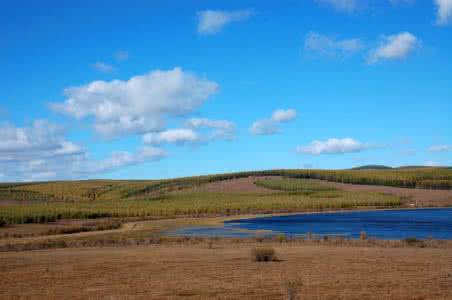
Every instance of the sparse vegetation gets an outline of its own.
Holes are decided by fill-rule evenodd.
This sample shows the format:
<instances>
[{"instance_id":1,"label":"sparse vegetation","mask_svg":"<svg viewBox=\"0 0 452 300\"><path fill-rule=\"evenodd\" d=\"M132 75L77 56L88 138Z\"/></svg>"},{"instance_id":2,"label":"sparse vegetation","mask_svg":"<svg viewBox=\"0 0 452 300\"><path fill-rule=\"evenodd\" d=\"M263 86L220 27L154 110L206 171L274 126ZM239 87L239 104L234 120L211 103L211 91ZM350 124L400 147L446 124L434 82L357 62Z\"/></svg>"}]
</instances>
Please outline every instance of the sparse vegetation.
<instances>
[{"instance_id":1,"label":"sparse vegetation","mask_svg":"<svg viewBox=\"0 0 452 300\"><path fill-rule=\"evenodd\" d=\"M297 276L293 276L285 280L284 284L287 295L287 299L289 300L293 300L297 299L300 293L303 286L303 281Z\"/></svg>"},{"instance_id":2,"label":"sparse vegetation","mask_svg":"<svg viewBox=\"0 0 452 300\"><path fill-rule=\"evenodd\" d=\"M367 233L365 231L361 231L360 234L360 239L361 241L365 241L367 238Z\"/></svg>"},{"instance_id":3,"label":"sparse vegetation","mask_svg":"<svg viewBox=\"0 0 452 300\"><path fill-rule=\"evenodd\" d=\"M421 241L414 237L408 237L404 239L405 243L407 243L409 245L415 245L421 242Z\"/></svg>"},{"instance_id":4,"label":"sparse vegetation","mask_svg":"<svg viewBox=\"0 0 452 300\"><path fill-rule=\"evenodd\" d=\"M268 262L275 261L276 259L276 253L274 249L270 247L260 247L256 248L253 248L251 252L252 255L252 259L257 262Z\"/></svg>"}]
</instances>

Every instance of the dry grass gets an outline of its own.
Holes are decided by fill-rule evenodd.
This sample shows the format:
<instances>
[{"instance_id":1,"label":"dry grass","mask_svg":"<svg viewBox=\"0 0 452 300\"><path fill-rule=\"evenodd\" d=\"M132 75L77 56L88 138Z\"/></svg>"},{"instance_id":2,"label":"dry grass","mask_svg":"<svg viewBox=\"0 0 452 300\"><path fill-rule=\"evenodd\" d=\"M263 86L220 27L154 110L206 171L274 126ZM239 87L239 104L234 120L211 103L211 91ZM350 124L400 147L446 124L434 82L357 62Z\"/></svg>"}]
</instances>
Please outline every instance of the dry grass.
<instances>
[{"instance_id":1,"label":"dry grass","mask_svg":"<svg viewBox=\"0 0 452 300\"><path fill-rule=\"evenodd\" d=\"M176 299L186 297L197 299L288 299L287 281L294 276L302 279L303 286L298 291L298 298L306 299L452 299L452 279L449 275L452 269L452 252L448 249L339 247L316 245L309 246L290 243L271 242L268 246L275 248L281 261L277 263L255 263L249 260L249 248L260 246L254 243L237 243L230 241L216 244L215 249L208 249L205 243L161 244L142 246L50 250L15 253L0 253L0 299L32 298L37 299Z\"/></svg>"}]
</instances>

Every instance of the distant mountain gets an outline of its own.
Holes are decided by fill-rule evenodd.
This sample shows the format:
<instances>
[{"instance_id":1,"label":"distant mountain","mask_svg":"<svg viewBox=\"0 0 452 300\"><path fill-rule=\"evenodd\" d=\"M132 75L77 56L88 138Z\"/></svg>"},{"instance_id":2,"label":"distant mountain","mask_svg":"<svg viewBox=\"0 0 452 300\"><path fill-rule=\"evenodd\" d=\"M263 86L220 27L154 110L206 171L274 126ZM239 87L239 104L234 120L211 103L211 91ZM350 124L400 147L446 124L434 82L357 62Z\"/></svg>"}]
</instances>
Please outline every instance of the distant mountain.
<instances>
[{"instance_id":1,"label":"distant mountain","mask_svg":"<svg viewBox=\"0 0 452 300\"><path fill-rule=\"evenodd\" d=\"M378 169L392 169L392 167L381 165L365 165L363 166L352 168L352 170L360 170L375 169L373 170Z\"/></svg>"},{"instance_id":2,"label":"distant mountain","mask_svg":"<svg viewBox=\"0 0 452 300\"><path fill-rule=\"evenodd\" d=\"M400 169L414 169L431 168L443 168L441 167L426 166L420 165L410 165L406 166L401 166L397 168Z\"/></svg>"}]
</instances>

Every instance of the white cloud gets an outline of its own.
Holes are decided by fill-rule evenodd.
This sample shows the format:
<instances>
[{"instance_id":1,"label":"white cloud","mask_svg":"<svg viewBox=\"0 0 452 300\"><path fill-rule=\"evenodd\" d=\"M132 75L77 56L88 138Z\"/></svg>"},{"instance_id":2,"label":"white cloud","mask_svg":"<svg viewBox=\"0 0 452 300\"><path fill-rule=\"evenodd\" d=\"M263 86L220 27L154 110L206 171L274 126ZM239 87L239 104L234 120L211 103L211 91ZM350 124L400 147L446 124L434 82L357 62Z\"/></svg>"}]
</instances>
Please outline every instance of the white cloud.
<instances>
[{"instance_id":1,"label":"white cloud","mask_svg":"<svg viewBox=\"0 0 452 300\"><path fill-rule=\"evenodd\" d=\"M382 60L393 60L406 58L419 44L419 40L412 34L408 32L403 32L401 33L384 37L384 39L380 46L372 51L371 52L368 59L368 63L372 64L378 62Z\"/></svg>"},{"instance_id":2,"label":"white cloud","mask_svg":"<svg viewBox=\"0 0 452 300\"><path fill-rule=\"evenodd\" d=\"M194 143L198 142L200 140L200 136L194 131L190 129L172 129L164 131L157 133L148 133L143 136L143 142L147 144L156 144L173 143L177 144Z\"/></svg>"},{"instance_id":3,"label":"white cloud","mask_svg":"<svg viewBox=\"0 0 452 300\"><path fill-rule=\"evenodd\" d=\"M91 160L88 154L81 146L65 139L65 131L59 126L44 120L38 120L28 127L16 127L9 124L0 125L0 169L3 175L2 180L11 181L82 178L92 174L99 174L129 165L163 158L166 154L162 149L151 147L144 147L135 153L123 152L113 153L109 158L101 160Z\"/></svg>"},{"instance_id":4,"label":"white cloud","mask_svg":"<svg viewBox=\"0 0 452 300\"><path fill-rule=\"evenodd\" d=\"M431 152L448 152L452 151L452 145L434 145L429 148L430 153Z\"/></svg>"},{"instance_id":5,"label":"white cloud","mask_svg":"<svg viewBox=\"0 0 452 300\"><path fill-rule=\"evenodd\" d=\"M265 120L259 120L254 122L250 128L249 130L251 134L256 135L270 135L278 133L280 131L279 128L278 123L271 120L263 119Z\"/></svg>"},{"instance_id":6,"label":"white cloud","mask_svg":"<svg viewBox=\"0 0 452 300\"><path fill-rule=\"evenodd\" d=\"M128 52L123 50L120 50L114 53L114 57L116 61L121 62L128 60L129 56L129 54Z\"/></svg>"},{"instance_id":7,"label":"white cloud","mask_svg":"<svg viewBox=\"0 0 452 300\"><path fill-rule=\"evenodd\" d=\"M344 138L342 139L332 138L325 141L313 141L310 145L297 147L297 152L311 154L315 155L326 154L343 154L348 153L359 152L373 148L374 146L367 144L362 143L351 138Z\"/></svg>"},{"instance_id":8,"label":"white cloud","mask_svg":"<svg viewBox=\"0 0 452 300\"><path fill-rule=\"evenodd\" d=\"M228 24L234 22L244 21L250 18L254 14L254 10L239 10L231 11L209 10L206 10L198 12L199 21L198 26L198 33L206 35L211 35L219 32Z\"/></svg>"},{"instance_id":9,"label":"white cloud","mask_svg":"<svg viewBox=\"0 0 452 300\"><path fill-rule=\"evenodd\" d=\"M206 140L218 139L232 139L234 135L235 129L235 123L225 120L213 120L205 118L192 118L186 121L185 125L190 128L200 129L205 128L213 130L208 134Z\"/></svg>"},{"instance_id":10,"label":"white cloud","mask_svg":"<svg viewBox=\"0 0 452 300\"><path fill-rule=\"evenodd\" d=\"M88 163L92 166L87 170L91 173L102 173L115 170L122 167L129 166L141 163L148 161L152 161L159 160L167 155L167 154L164 150L159 148L146 146L142 148L134 153L126 152L116 152L112 154L110 158L103 160L94 162L92 161Z\"/></svg>"},{"instance_id":11,"label":"white cloud","mask_svg":"<svg viewBox=\"0 0 452 300\"><path fill-rule=\"evenodd\" d=\"M148 133L143 136L143 142L146 144L152 144L156 145L161 144L176 144L180 145L191 144L206 143L212 141L212 140L223 139L229 140L233 138L235 127L234 123L224 120L212 120L205 118L191 118L184 123L187 128L171 129L156 133Z\"/></svg>"},{"instance_id":12,"label":"white cloud","mask_svg":"<svg viewBox=\"0 0 452 300\"><path fill-rule=\"evenodd\" d=\"M296 110L292 109L286 109L288 110L281 109L277 109L273 111L271 118L258 120L253 123L249 129L249 132L254 135L272 135L280 132L280 123L290 121L295 119L297 115Z\"/></svg>"},{"instance_id":13,"label":"white cloud","mask_svg":"<svg viewBox=\"0 0 452 300\"><path fill-rule=\"evenodd\" d=\"M103 73L108 73L106 74L112 73L116 70L115 69L112 65L101 62L97 62L92 65L92 67L97 71Z\"/></svg>"},{"instance_id":14,"label":"white cloud","mask_svg":"<svg viewBox=\"0 0 452 300\"><path fill-rule=\"evenodd\" d=\"M271 119L276 122L287 122L292 120L296 118L297 114L295 110L293 109L286 109L288 110L280 109L276 109L272 114L272 115Z\"/></svg>"},{"instance_id":15,"label":"white cloud","mask_svg":"<svg viewBox=\"0 0 452 300\"><path fill-rule=\"evenodd\" d=\"M125 81L121 80L105 81L95 81L83 86L66 88L64 92L67 98L63 103L55 103L51 106L56 110L79 119L93 117L95 130L105 137L110 138L131 134L138 134L162 130L167 118L174 116L181 116L191 113L201 105L218 90L218 83L200 78L179 68L175 68L167 71L156 70L143 75L135 76Z\"/></svg>"},{"instance_id":16,"label":"white cloud","mask_svg":"<svg viewBox=\"0 0 452 300\"><path fill-rule=\"evenodd\" d=\"M358 0L317 0L317 2L326 4L331 6L338 11L350 13L355 11L357 8Z\"/></svg>"},{"instance_id":17,"label":"white cloud","mask_svg":"<svg viewBox=\"0 0 452 300\"><path fill-rule=\"evenodd\" d=\"M9 156L15 155L23 157L27 157L29 152L38 151L44 153L48 156L64 154L72 154L80 152L80 148L72 143L65 140L63 136L63 128L60 127L45 120L37 120L29 127L18 128L9 124L5 124L0 127L0 160L4 160Z\"/></svg>"},{"instance_id":18,"label":"white cloud","mask_svg":"<svg viewBox=\"0 0 452 300\"><path fill-rule=\"evenodd\" d=\"M435 4L437 5L437 24L442 25L448 24L452 19L452 0L435 0Z\"/></svg>"},{"instance_id":19,"label":"white cloud","mask_svg":"<svg viewBox=\"0 0 452 300\"><path fill-rule=\"evenodd\" d=\"M347 54L355 53L363 49L363 44L360 39L356 38L348 39L340 39L315 32L310 32L307 36L305 40L304 46L306 50L328 56L335 56Z\"/></svg>"}]
</instances>

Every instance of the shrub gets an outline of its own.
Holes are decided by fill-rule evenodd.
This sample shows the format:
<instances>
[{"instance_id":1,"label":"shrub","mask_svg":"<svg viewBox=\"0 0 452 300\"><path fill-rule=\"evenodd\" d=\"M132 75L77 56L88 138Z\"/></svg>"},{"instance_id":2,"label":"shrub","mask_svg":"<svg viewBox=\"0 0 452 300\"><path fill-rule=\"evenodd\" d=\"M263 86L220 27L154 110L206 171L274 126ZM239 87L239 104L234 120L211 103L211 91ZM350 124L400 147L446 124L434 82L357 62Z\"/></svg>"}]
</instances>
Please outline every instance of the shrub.
<instances>
[{"instance_id":1,"label":"shrub","mask_svg":"<svg viewBox=\"0 0 452 300\"><path fill-rule=\"evenodd\" d=\"M287 295L287 299L289 300L293 300L297 299L297 297L300 291L303 286L303 283L301 279L297 277L293 277L286 280L285 285L285 287Z\"/></svg>"},{"instance_id":2,"label":"shrub","mask_svg":"<svg viewBox=\"0 0 452 300\"><path fill-rule=\"evenodd\" d=\"M4 218L0 218L0 227L4 227L6 224L6 220L5 222Z\"/></svg>"},{"instance_id":3,"label":"shrub","mask_svg":"<svg viewBox=\"0 0 452 300\"><path fill-rule=\"evenodd\" d=\"M418 243L419 242L421 242L415 237L408 237L403 240L409 245L414 245Z\"/></svg>"},{"instance_id":4,"label":"shrub","mask_svg":"<svg viewBox=\"0 0 452 300\"><path fill-rule=\"evenodd\" d=\"M256 241L256 242L261 243L263 242L264 238L261 236L257 236L255 237Z\"/></svg>"},{"instance_id":5,"label":"shrub","mask_svg":"<svg viewBox=\"0 0 452 300\"><path fill-rule=\"evenodd\" d=\"M279 235L278 237L278 241L281 243L285 242L286 240L287 242L287 239L285 235Z\"/></svg>"},{"instance_id":6,"label":"shrub","mask_svg":"<svg viewBox=\"0 0 452 300\"><path fill-rule=\"evenodd\" d=\"M252 257L254 261L260 262L264 262L275 261L276 259L276 254L274 249L269 247L264 247L266 248L261 247L260 248L256 248L252 249Z\"/></svg>"},{"instance_id":7,"label":"shrub","mask_svg":"<svg viewBox=\"0 0 452 300\"><path fill-rule=\"evenodd\" d=\"M363 241L367 239L367 233L365 231L361 231L360 234L360 240L362 240Z\"/></svg>"},{"instance_id":8,"label":"shrub","mask_svg":"<svg viewBox=\"0 0 452 300\"><path fill-rule=\"evenodd\" d=\"M211 238L208 242L208 247L209 249L213 249L213 241Z\"/></svg>"}]
</instances>

